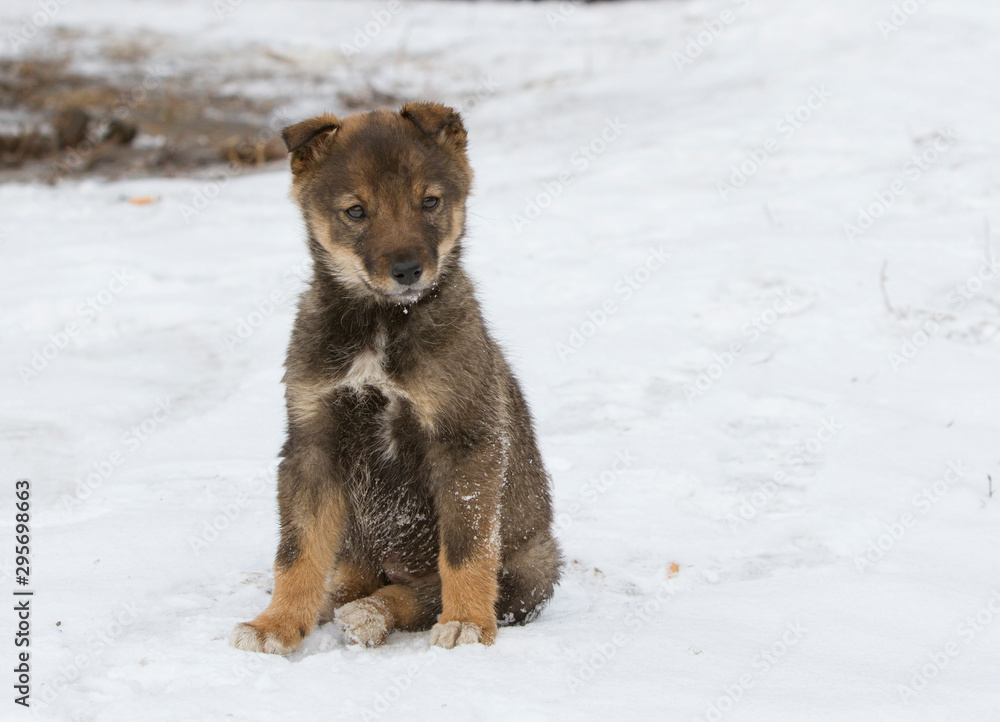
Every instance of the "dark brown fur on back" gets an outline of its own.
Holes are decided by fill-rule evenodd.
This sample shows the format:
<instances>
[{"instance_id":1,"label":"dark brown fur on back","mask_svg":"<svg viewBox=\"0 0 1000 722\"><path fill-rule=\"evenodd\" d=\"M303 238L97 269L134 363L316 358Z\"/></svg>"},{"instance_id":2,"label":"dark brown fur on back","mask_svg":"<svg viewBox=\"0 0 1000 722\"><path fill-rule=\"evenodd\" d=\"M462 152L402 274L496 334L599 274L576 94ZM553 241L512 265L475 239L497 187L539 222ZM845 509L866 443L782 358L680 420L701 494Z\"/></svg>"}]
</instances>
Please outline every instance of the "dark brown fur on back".
<instances>
[{"instance_id":1,"label":"dark brown fur on back","mask_svg":"<svg viewBox=\"0 0 1000 722\"><path fill-rule=\"evenodd\" d=\"M492 643L497 625L530 621L550 597L562 562L553 536L548 480L536 444L530 413L514 376L483 322L471 282L460 265L466 201L473 177L465 153L466 133L457 112L436 104L406 105L400 113L378 111L341 120L327 114L286 129L284 136L292 156L293 196L303 210L315 272L309 289L303 294L289 347L285 373L288 426L278 484L281 527L273 602L255 621L237 627L233 642L242 649L283 653L291 650L318 620L335 614L349 640L378 645L393 628L424 629L434 626L432 644Z\"/></svg>"}]
</instances>

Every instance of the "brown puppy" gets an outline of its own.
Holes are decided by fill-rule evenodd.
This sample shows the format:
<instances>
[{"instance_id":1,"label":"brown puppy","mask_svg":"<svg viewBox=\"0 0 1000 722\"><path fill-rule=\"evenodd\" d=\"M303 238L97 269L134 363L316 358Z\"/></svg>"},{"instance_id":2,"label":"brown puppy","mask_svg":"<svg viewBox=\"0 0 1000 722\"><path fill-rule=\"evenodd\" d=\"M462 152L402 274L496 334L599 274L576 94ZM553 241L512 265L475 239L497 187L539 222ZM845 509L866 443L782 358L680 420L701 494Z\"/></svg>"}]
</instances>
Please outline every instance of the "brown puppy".
<instances>
[{"instance_id":1,"label":"brown puppy","mask_svg":"<svg viewBox=\"0 0 1000 722\"><path fill-rule=\"evenodd\" d=\"M315 268L311 286L302 296L288 352L285 379L289 431L277 477L281 537L276 556L274 596L266 611L234 631L233 644L243 650L284 654L294 650L318 621L335 617L351 642L379 645L393 629L431 630L431 644L445 647L494 641L498 625L530 622L551 596L562 561L552 532L549 489L527 405L501 351L485 328L471 283L460 264L466 201L472 181L462 120L454 110L434 103L411 103L397 113L381 110L340 120L328 114L286 128L283 135L291 155L292 195L302 209Z\"/></svg>"}]
</instances>

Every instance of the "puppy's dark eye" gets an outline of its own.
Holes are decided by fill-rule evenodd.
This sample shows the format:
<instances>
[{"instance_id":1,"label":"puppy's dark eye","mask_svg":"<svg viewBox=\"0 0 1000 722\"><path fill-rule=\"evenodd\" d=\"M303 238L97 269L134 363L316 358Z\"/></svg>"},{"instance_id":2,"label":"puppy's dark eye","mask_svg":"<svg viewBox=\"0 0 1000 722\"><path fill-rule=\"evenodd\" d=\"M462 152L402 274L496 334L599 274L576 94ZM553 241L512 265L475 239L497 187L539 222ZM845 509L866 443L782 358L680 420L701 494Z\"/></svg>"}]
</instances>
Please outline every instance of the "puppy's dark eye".
<instances>
[{"instance_id":1,"label":"puppy's dark eye","mask_svg":"<svg viewBox=\"0 0 1000 722\"><path fill-rule=\"evenodd\" d=\"M422 202L422 208L426 210L432 210L438 206L440 202L440 199L436 197L425 197Z\"/></svg>"},{"instance_id":2,"label":"puppy's dark eye","mask_svg":"<svg viewBox=\"0 0 1000 722\"><path fill-rule=\"evenodd\" d=\"M362 220L365 216L365 212L362 206L358 205L354 205L345 211L347 215L351 218L355 220Z\"/></svg>"}]
</instances>

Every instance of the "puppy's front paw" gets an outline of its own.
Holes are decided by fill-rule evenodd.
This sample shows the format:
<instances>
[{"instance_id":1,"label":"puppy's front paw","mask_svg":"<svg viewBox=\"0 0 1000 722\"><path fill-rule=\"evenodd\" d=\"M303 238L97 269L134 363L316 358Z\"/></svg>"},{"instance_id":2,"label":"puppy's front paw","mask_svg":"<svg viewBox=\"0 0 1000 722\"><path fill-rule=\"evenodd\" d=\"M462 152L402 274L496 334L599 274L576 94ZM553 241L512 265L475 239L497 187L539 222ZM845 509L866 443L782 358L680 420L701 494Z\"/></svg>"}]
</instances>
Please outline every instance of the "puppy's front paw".
<instances>
[{"instance_id":1,"label":"puppy's front paw","mask_svg":"<svg viewBox=\"0 0 1000 722\"><path fill-rule=\"evenodd\" d=\"M430 639L431 645L451 649L458 645L473 644L481 644L490 645L494 640L496 632L495 627L492 636L479 625L471 622L450 621L445 623L437 623L431 630Z\"/></svg>"},{"instance_id":2,"label":"puppy's front paw","mask_svg":"<svg viewBox=\"0 0 1000 722\"><path fill-rule=\"evenodd\" d=\"M298 647L307 630L300 628L291 629L275 623L270 620L259 617L253 621L237 625L232 633L231 644L238 649L251 652L285 655L290 653Z\"/></svg>"},{"instance_id":3,"label":"puppy's front paw","mask_svg":"<svg viewBox=\"0 0 1000 722\"><path fill-rule=\"evenodd\" d=\"M385 642L389 632L389 624L384 611L377 602L371 599L360 599L346 604L338 608L334 614L334 618L341 628L346 639L351 643L372 647L380 645Z\"/></svg>"}]
</instances>

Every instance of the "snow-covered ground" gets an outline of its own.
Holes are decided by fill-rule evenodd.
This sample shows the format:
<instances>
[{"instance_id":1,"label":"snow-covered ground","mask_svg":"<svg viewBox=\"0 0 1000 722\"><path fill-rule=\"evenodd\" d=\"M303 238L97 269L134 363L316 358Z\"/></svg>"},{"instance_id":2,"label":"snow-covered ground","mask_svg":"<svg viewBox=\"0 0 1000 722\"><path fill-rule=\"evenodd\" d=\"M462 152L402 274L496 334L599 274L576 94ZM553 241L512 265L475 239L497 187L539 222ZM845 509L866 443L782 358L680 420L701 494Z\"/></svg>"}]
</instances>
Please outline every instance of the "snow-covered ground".
<instances>
[{"instance_id":1,"label":"snow-covered ground","mask_svg":"<svg viewBox=\"0 0 1000 722\"><path fill-rule=\"evenodd\" d=\"M1000 281L991 262L1000 244L999 6L970 0L805 3L788 0L575 3L88 2L73 0L16 53L74 48L82 65L102 39L154 39L154 64L206 68L247 92L276 93L281 64L315 76L282 111L294 119L319 111L341 84L446 101L464 109L477 178L466 255L487 314L524 382L554 483L560 537L569 561L553 603L533 625L502 630L493 648L429 649L427 635L396 633L382 649L354 649L328 624L288 658L250 655L228 646L229 630L267 605L276 535L274 464L283 434L281 363L307 258L285 171L230 178L0 186L0 417L2 593L13 592L14 480L32 480L31 700L39 718L57 720L493 719L500 720L988 720L1000 714L1000 491L1000 438ZM27 717L13 702L15 613L3 605L2 719ZM5 2L0 13L7 54L11 38L46 2ZM156 196L144 206L123 199Z\"/></svg>"}]
</instances>

